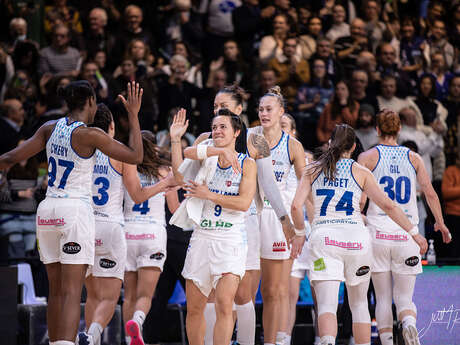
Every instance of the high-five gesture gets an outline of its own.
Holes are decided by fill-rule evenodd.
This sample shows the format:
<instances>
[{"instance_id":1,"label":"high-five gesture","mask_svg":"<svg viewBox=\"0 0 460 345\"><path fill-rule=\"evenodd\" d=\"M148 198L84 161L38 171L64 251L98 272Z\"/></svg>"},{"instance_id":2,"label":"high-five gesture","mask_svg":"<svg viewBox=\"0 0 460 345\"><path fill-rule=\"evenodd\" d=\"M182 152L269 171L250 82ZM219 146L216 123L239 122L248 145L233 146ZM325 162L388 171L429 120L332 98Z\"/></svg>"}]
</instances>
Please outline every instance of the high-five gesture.
<instances>
[{"instance_id":1,"label":"high-five gesture","mask_svg":"<svg viewBox=\"0 0 460 345\"><path fill-rule=\"evenodd\" d=\"M133 81L127 84L127 100L121 94L117 96L123 104L129 115L137 116L141 107L143 91L139 84Z\"/></svg>"},{"instance_id":2,"label":"high-five gesture","mask_svg":"<svg viewBox=\"0 0 460 345\"><path fill-rule=\"evenodd\" d=\"M172 124L170 127L170 134L171 140L180 140L181 138L185 133L188 127L189 122L186 118L186 110L182 108L181 108L174 117L173 120Z\"/></svg>"}]
</instances>

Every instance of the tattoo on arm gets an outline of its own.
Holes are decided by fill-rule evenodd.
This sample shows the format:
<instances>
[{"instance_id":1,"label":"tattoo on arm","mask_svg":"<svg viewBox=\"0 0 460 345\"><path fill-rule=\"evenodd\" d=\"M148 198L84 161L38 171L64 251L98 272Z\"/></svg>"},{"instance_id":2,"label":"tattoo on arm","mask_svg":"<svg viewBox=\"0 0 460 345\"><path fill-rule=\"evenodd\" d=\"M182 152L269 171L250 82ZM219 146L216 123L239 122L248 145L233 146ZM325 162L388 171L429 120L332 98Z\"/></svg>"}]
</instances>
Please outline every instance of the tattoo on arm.
<instances>
[{"instance_id":1,"label":"tattoo on arm","mask_svg":"<svg viewBox=\"0 0 460 345\"><path fill-rule=\"evenodd\" d=\"M253 134L250 138L251 143L257 151L256 159L264 158L270 156L270 149L268 144L264 137L260 135Z\"/></svg>"}]
</instances>

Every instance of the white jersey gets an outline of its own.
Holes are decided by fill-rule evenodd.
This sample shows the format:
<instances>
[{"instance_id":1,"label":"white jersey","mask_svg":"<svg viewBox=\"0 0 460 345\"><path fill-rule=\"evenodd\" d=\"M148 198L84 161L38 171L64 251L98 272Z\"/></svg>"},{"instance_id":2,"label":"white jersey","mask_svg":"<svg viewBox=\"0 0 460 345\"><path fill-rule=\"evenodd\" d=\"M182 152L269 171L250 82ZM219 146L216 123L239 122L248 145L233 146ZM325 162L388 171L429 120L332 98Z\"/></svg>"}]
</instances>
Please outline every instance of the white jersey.
<instances>
[{"instance_id":1,"label":"white jersey","mask_svg":"<svg viewBox=\"0 0 460 345\"><path fill-rule=\"evenodd\" d=\"M126 223L143 223L157 224L165 227L165 197L163 192L157 194L140 204L135 204L127 191L125 191L124 204L124 217ZM150 178L138 172L142 187L152 186L158 182L158 178Z\"/></svg>"},{"instance_id":2,"label":"white jersey","mask_svg":"<svg viewBox=\"0 0 460 345\"><path fill-rule=\"evenodd\" d=\"M349 225L355 229L357 224L364 226L360 210L360 202L362 191L361 187L356 181L352 172L353 159L340 159L336 165L336 174L335 180L329 180L322 171L313 182L312 187L314 210L314 214L313 229L320 227L338 227L343 228Z\"/></svg>"},{"instance_id":3,"label":"white jersey","mask_svg":"<svg viewBox=\"0 0 460 345\"><path fill-rule=\"evenodd\" d=\"M245 221L245 212L229 209L216 204L209 200L204 200L204 204L200 222L200 229L209 230L218 233L226 233L236 228L239 232ZM222 169L218 164L213 176L207 185L210 191L216 193L224 195L231 195L235 196L239 195L240 184L242 177L242 173L235 173L231 166ZM241 165L241 171L243 171L244 162L247 157L246 154L239 153L238 160Z\"/></svg>"},{"instance_id":4,"label":"white jersey","mask_svg":"<svg viewBox=\"0 0 460 345\"><path fill-rule=\"evenodd\" d=\"M376 148L379 154L379 159L376 166L372 172L382 189L387 195L391 199L402 209L412 224L417 226L419 219L418 214L416 192L416 186L417 180L416 171L409 158L410 149L400 146L394 146L378 145ZM391 230L397 230L401 228L383 212L374 202L370 201L367 213L367 218L370 225L378 226L380 229Z\"/></svg>"},{"instance_id":5,"label":"white jersey","mask_svg":"<svg viewBox=\"0 0 460 345\"><path fill-rule=\"evenodd\" d=\"M73 130L81 126L87 126L82 122L77 121L70 123L68 118L61 118L56 123L52 133L46 144L46 149L48 160L48 186L46 196L60 198L78 198L90 202L91 200L92 174L94 162L94 154L89 157L81 157L74 151L71 142Z\"/></svg>"},{"instance_id":6,"label":"white jersey","mask_svg":"<svg viewBox=\"0 0 460 345\"><path fill-rule=\"evenodd\" d=\"M93 175L92 196L94 213L96 221L100 221L115 222L120 224L124 224L123 207L123 201L124 189L122 176L111 164L108 156L98 150L95 152L95 162L93 170Z\"/></svg>"}]
</instances>

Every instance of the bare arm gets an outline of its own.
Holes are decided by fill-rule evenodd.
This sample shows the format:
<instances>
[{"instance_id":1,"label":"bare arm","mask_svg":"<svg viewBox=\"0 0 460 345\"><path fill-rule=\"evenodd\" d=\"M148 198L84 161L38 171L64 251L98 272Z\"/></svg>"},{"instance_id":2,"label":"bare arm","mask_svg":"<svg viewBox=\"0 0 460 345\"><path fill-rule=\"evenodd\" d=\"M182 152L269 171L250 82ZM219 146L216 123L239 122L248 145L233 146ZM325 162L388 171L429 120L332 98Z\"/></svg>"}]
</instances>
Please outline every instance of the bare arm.
<instances>
[{"instance_id":1,"label":"bare arm","mask_svg":"<svg viewBox=\"0 0 460 345\"><path fill-rule=\"evenodd\" d=\"M309 175L304 174L301 178L296 190L295 196L291 205L291 217L293 221L294 225L296 229L304 229L305 225L304 223L303 206L308 201L308 197L311 193L311 179ZM310 223L310 214L308 214ZM313 206L311 202L308 203Z\"/></svg>"},{"instance_id":2,"label":"bare arm","mask_svg":"<svg viewBox=\"0 0 460 345\"><path fill-rule=\"evenodd\" d=\"M193 146L196 146L205 140L209 139L211 135L211 132L205 132L200 134L193 144Z\"/></svg>"},{"instance_id":3,"label":"bare arm","mask_svg":"<svg viewBox=\"0 0 460 345\"><path fill-rule=\"evenodd\" d=\"M180 109L174 117L173 122L170 128L171 144L171 153L172 169L174 176L179 183L183 183L183 178L182 174L178 170L183 161L181 139L185 133L188 127L188 120L186 120L186 113L185 109Z\"/></svg>"},{"instance_id":4,"label":"bare arm","mask_svg":"<svg viewBox=\"0 0 460 345\"><path fill-rule=\"evenodd\" d=\"M301 143L297 140L294 138L290 137L289 142L289 151L292 162L293 163L296 174L298 180L300 180L304 172L306 166L305 153Z\"/></svg>"},{"instance_id":5,"label":"bare arm","mask_svg":"<svg viewBox=\"0 0 460 345\"><path fill-rule=\"evenodd\" d=\"M171 213L174 214L177 209L179 208L180 204L178 196L178 191L176 190L175 190L165 193L165 196L168 208Z\"/></svg>"}]
</instances>

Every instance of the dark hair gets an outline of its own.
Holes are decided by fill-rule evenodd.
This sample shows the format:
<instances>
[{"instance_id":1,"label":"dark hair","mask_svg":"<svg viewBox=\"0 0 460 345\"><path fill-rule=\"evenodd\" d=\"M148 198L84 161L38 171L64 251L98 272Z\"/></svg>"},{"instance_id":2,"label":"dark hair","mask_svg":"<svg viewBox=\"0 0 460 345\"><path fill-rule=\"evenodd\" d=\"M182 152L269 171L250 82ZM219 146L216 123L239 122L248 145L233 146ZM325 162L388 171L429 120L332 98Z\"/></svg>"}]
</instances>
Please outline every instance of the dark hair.
<instances>
[{"instance_id":1,"label":"dark hair","mask_svg":"<svg viewBox=\"0 0 460 345\"><path fill-rule=\"evenodd\" d=\"M232 85L224 86L222 89L217 92L217 94L223 93L228 94L230 94L232 99L238 104L236 105L243 105L245 90L239 86L235 84Z\"/></svg>"},{"instance_id":2,"label":"dark hair","mask_svg":"<svg viewBox=\"0 0 460 345\"><path fill-rule=\"evenodd\" d=\"M343 153L351 150L356 141L356 136L352 127L346 124L337 124L331 135L329 146L320 156L311 167L307 169L307 174L311 175L317 172L323 172L328 180L335 180L336 165Z\"/></svg>"},{"instance_id":3,"label":"dark hair","mask_svg":"<svg viewBox=\"0 0 460 345\"><path fill-rule=\"evenodd\" d=\"M111 123L114 121L113 116L110 110L105 104L101 103L100 102L97 106L97 110L92 124L91 127L96 127L101 129L107 133Z\"/></svg>"},{"instance_id":4,"label":"dark hair","mask_svg":"<svg viewBox=\"0 0 460 345\"><path fill-rule=\"evenodd\" d=\"M84 80L79 80L70 83L66 87L57 89L58 96L64 99L70 111L78 109L82 109L85 105L87 100L92 97L96 99L95 91L88 81Z\"/></svg>"},{"instance_id":5,"label":"dark hair","mask_svg":"<svg viewBox=\"0 0 460 345\"><path fill-rule=\"evenodd\" d=\"M216 116L226 116L230 117L232 129L235 131L239 130L240 132L236 140L235 145L235 149L237 152L247 154L247 133L246 126L239 116L224 107L217 112Z\"/></svg>"},{"instance_id":6,"label":"dark hair","mask_svg":"<svg viewBox=\"0 0 460 345\"><path fill-rule=\"evenodd\" d=\"M142 163L137 166L137 170L144 175L151 178L159 178L159 171L160 167L165 166L170 166L170 161L165 158L160 149L156 144L156 139L155 135L151 132L147 130L143 130L141 131L143 147L144 154Z\"/></svg>"},{"instance_id":7,"label":"dark hair","mask_svg":"<svg viewBox=\"0 0 460 345\"><path fill-rule=\"evenodd\" d=\"M413 141L412 140L408 140L401 143L401 146L404 146L408 148L412 151L416 153L418 153L418 148L417 144Z\"/></svg>"},{"instance_id":8,"label":"dark hair","mask_svg":"<svg viewBox=\"0 0 460 345\"><path fill-rule=\"evenodd\" d=\"M285 113L281 116L285 116L289 119L291 126L291 130L294 131L296 130L296 122L294 118L291 114L287 113Z\"/></svg>"},{"instance_id":9,"label":"dark hair","mask_svg":"<svg viewBox=\"0 0 460 345\"><path fill-rule=\"evenodd\" d=\"M341 105L334 89L334 93L331 104L331 114L333 119L336 119L339 114L341 114L343 106ZM345 80L338 80L335 85L335 90L339 84L342 83L347 87L349 94L348 98L347 99L346 108L347 106L351 113L355 110L356 104L350 94L350 88L348 84Z\"/></svg>"},{"instance_id":10,"label":"dark hair","mask_svg":"<svg viewBox=\"0 0 460 345\"><path fill-rule=\"evenodd\" d=\"M423 80L425 79L429 79L431 82L431 88L430 92L428 96L429 99L433 99L436 98L436 81L434 76L430 74L424 74L419 78L418 85L418 98L421 98L426 97L422 94L421 89L421 85Z\"/></svg>"},{"instance_id":11,"label":"dark hair","mask_svg":"<svg viewBox=\"0 0 460 345\"><path fill-rule=\"evenodd\" d=\"M377 114L377 126L382 134L382 136L389 136L396 137L400 129L401 123L399 115L394 112L390 112L383 110Z\"/></svg>"}]
</instances>

